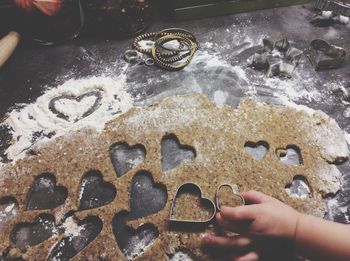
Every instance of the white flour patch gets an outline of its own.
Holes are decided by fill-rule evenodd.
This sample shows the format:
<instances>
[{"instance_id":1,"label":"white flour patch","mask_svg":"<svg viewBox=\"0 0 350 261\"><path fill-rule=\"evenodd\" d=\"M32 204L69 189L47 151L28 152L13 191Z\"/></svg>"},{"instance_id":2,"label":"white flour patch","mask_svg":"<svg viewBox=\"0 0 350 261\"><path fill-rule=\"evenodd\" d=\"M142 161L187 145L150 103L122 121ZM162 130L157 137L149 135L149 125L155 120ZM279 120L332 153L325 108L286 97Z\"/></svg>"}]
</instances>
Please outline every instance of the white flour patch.
<instances>
[{"instance_id":1,"label":"white flour patch","mask_svg":"<svg viewBox=\"0 0 350 261\"><path fill-rule=\"evenodd\" d=\"M73 218L74 217L68 217L62 225L62 226L64 229L65 236L70 237L75 237L80 235L82 230L84 229L84 226L79 226Z\"/></svg>"},{"instance_id":2,"label":"white flour patch","mask_svg":"<svg viewBox=\"0 0 350 261\"><path fill-rule=\"evenodd\" d=\"M349 146L350 146L350 134L346 132L344 132L345 138Z\"/></svg>"},{"instance_id":3,"label":"white flour patch","mask_svg":"<svg viewBox=\"0 0 350 261\"><path fill-rule=\"evenodd\" d=\"M13 111L9 113L7 119L2 123L10 127L14 142L6 151L7 156L9 160L14 160L24 157L27 150L36 143L41 143L50 139L50 137L58 137L76 130L87 127L100 131L104 128L105 123L123 113L133 106L133 99L129 93L125 90L123 83L124 79L115 80L109 77L102 76L82 79L73 79L69 80L62 85L47 91L32 104L28 104L21 108ZM81 97L81 96L92 92L99 92L101 96L101 100L95 110L85 117L81 118L94 104L97 98L89 95ZM59 117L49 106L51 100L63 96L55 102L55 109L66 118ZM65 96L71 97L69 100Z\"/></svg>"},{"instance_id":4,"label":"white flour patch","mask_svg":"<svg viewBox=\"0 0 350 261\"><path fill-rule=\"evenodd\" d=\"M218 107L219 105L219 107L224 105L225 104L229 94L226 92L219 90L214 93L214 102Z\"/></svg>"}]
</instances>

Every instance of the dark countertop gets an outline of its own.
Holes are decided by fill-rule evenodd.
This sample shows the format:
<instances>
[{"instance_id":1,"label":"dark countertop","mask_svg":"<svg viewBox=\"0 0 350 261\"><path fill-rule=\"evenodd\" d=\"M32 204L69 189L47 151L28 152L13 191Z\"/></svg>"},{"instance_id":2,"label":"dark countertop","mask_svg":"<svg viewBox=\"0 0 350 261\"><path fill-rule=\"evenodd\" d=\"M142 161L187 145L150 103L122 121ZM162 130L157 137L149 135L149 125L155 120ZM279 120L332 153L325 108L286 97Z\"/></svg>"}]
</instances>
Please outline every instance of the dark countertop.
<instances>
[{"instance_id":1,"label":"dark countertop","mask_svg":"<svg viewBox=\"0 0 350 261\"><path fill-rule=\"evenodd\" d=\"M76 78L102 74L113 75L119 75L124 67L127 87L132 94L139 97L139 102L153 98L192 91L190 84L194 82L200 87L200 91L212 98L215 90L224 89L231 95L227 103L234 107L241 98L248 96L247 88L253 85L256 90L255 98L260 101L269 102L279 102L274 95L275 90L251 70L246 70L247 79L243 81L239 79L238 71L230 72L227 68L213 67L208 72L205 66L194 66L189 69L178 72L166 72L155 67L137 66L129 66L125 71L125 62L122 57L125 50L130 49L131 39L125 40L97 40L82 38L60 45L48 47L28 46L20 46L8 63L0 72L0 115L2 116L18 103L27 103L32 102L46 90L47 86L56 86L71 78ZM338 24L331 27L314 27L308 22L314 14L309 5L267 10L188 22L172 22L156 21L148 31L155 31L169 27L181 27L191 31L196 35L200 43L214 43L214 47L210 45L203 45L202 49L217 52L222 59L233 66L241 66L245 68L247 58L254 52L257 39L268 37L276 40L286 37L293 42L293 46L304 50L314 38L325 39L332 43L343 47L350 53L350 26ZM344 130L350 132L350 118L345 118L343 113L350 105L345 105L346 101L350 101L350 83L350 55L347 55L345 66L339 69L319 72L315 72L308 60L304 57L296 70L300 78L300 91L316 91L320 94L318 98L309 98L303 97L293 100L299 104L304 104L315 109L320 109L335 119ZM337 197L340 202L340 206L350 206L350 196L344 196L350 187L345 181L342 191ZM350 173L350 164L348 162L339 167L344 174ZM334 216L336 220L343 222L349 222L342 212ZM344 181L350 180L348 176L344 176ZM157 79L149 84L148 79ZM253 38L254 43L248 43Z\"/></svg>"}]
</instances>

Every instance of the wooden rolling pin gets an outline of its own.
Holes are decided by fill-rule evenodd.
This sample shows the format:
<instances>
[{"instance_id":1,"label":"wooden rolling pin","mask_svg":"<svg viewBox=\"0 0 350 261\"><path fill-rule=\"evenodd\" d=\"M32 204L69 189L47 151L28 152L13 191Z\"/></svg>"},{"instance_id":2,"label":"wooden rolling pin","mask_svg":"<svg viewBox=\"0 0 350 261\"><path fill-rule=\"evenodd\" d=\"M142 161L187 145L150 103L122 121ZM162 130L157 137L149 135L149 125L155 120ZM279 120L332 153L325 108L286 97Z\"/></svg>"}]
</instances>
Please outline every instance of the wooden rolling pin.
<instances>
[{"instance_id":1,"label":"wooden rolling pin","mask_svg":"<svg viewBox=\"0 0 350 261\"><path fill-rule=\"evenodd\" d=\"M12 31L10 33L0 40L0 68L3 66L10 57L16 48L19 43L20 39L20 35L16 32Z\"/></svg>"}]
</instances>

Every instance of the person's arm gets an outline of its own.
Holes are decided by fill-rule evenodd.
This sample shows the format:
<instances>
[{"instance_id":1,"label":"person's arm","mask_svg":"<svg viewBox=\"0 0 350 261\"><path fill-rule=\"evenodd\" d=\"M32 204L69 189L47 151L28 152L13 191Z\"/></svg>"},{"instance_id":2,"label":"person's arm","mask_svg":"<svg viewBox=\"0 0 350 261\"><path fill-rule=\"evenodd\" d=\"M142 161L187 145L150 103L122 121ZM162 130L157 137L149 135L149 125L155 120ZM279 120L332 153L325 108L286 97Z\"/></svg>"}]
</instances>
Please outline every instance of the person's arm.
<instances>
[{"instance_id":1,"label":"person's arm","mask_svg":"<svg viewBox=\"0 0 350 261\"><path fill-rule=\"evenodd\" d=\"M312 260L329 261L346 261L350 260L350 226L348 225L340 224L324 220L308 215L302 215L299 220L296 232L295 243L296 250L299 255L304 256Z\"/></svg>"},{"instance_id":2,"label":"person's arm","mask_svg":"<svg viewBox=\"0 0 350 261\"><path fill-rule=\"evenodd\" d=\"M244 254L237 256L233 255L233 260L259 260L262 255L262 251L257 246L256 240L264 243L262 247L267 247L267 243L274 244L280 241L286 241L291 247L295 249L296 253L315 261L346 261L350 260L350 227L346 225L338 224L307 215L302 214L278 200L256 191L252 191L242 194L246 201L252 204L234 208L226 207L222 207L220 213L217 214L217 222L223 229L235 232L241 235L232 238L207 235L203 240L205 244L215 245L230 248L239 252L243 249L247 249Z\"/></svg>"}]
</instances>

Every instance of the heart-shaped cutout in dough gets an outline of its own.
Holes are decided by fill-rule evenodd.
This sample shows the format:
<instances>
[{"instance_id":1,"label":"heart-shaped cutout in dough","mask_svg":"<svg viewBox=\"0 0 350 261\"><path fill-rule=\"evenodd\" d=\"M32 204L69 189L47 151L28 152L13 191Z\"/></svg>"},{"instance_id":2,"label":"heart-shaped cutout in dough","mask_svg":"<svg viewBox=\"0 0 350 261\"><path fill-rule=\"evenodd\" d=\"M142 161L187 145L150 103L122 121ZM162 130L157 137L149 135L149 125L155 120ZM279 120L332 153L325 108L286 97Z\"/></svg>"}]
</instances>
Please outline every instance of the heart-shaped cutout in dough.
<instances>
[{"instance_id":1,"label":"heart-shaped cutout in dough","mask_svg":"<svg viewBox=\"0 0 350 261\"><path fill-rule=\"evenodd\" d=\"M146 150L144 146L140 144L138 144L131 146L124 142L119 142L110 146L110 150L109 151L112 164L118 177L125 175L126 173L137 165L143 162L146 156Z\"/></svg>"},{"instance_id":2,"label":"heart-shaped cutout in dough","mask_svg":"<svg viewBox=\"0 0 350 261\"><path fill-rule=\"evenodd\" d=\"M79 210L85 210L100 207L108 204L113 201L116 196L117 191L113 184L108 182L104 182L101 172L93 170L88 172L83 176L80 187L79 198Z\"/></svg>"},{"instance_id":3,"label":"heart-shaped cutout in dough","mask_svg":"<svg viewBox=\"0 0 350 261\"><path fill-rule=\"evenodd\" d=\"M68 192L66 188L62 186L56 186L56 180L55 176L51 173L44 173L36 177L27 195L26 206L26 210L37 210L52 209L57 207L63 204L67 198Z\"/></svg>"},{"instance_id":4,"label":"heart-shaped cutout in dough","mask_svg":"<svg viewBox=\"0 0 350 261\"><path fill-rule=\"evenodd\" d=\"M127 261L128 260L132 260L136 258L141 256L146 251L148 247L152 245L158 237L159 235L158 229L153 224L147 223L142 225L135 229L126 225L127 221L130 220L130 213L123 211L115 215L112 222L112 229L116 240L119 247L122 251Z\"/></svg>"},{"instance_id":5,"label":"heart-shaped cutout in dough","mask_svg":"<svg viewBox=\"0 0 350 261\"><path fill-rule=\"evenodd\" d=\"M27 247L37 245L49 239L54 235L58 233L58 229L56 227L55 223L55 219L52 215L46 214L42 214L36 218L36 220L32 223L20 223L16 225L11 234L11 240L18 248L23 250Z\"/></svg>"},{"instance_id":6,"label":"heart-shaped cutout in dough","mask_svg":"<svg viewBox=\"0 0 350 261\"><path fill-rule=\"evenodd\" d=\"M285 148L281 148L276 150L277 155L280 159L281 162L287 165L298 166L303 164L303 161L300 148L295 145L289 145Z\"/></svg>"},{"instance_id":7,"label":"heart-shaped cutout in dough","mask_svg":"<svg viewBox=\"0 0 350 261\"><path fill-rule=\"evenodd\" d=\"M177 135L171 134L170 135L164 136L161 142L161 153L162 157L161 159L162 167L163 171L168 171L176 168L184 162L194 160L195 156L196 158L196 153L194 148L188 145L182 145L176 136Z\"/></svg>"},{"instance_id":8,"label":"heart-shaped cutout in dough","mask_svg":"<svg viewBox=\"0 0 350 261\"><path fill-rule=\"evenodd\" d=\"M264 141L260 141L256 142L249 141L245 143L244 147L247 153L257 160L262 160L265 156L267 153L269 149L269 145L268 143Z\"/></svg>"},{"instance_id":9,"label":"heart-shaped cutout in dough","mask_svg":"<svg viewBox=\"0 0 350 261\"><path fill-rule=\"evenodd\" d=\"M84 249L87 245L91 243L100 233L102 229L103 225L101 219L95 216L90 216L82 220L77 220L72 217L68 217L62 227L65 228L65 236L63 239L56 243L46 261L63 260L69 260Z\"/></svg>"}]
</instances>

